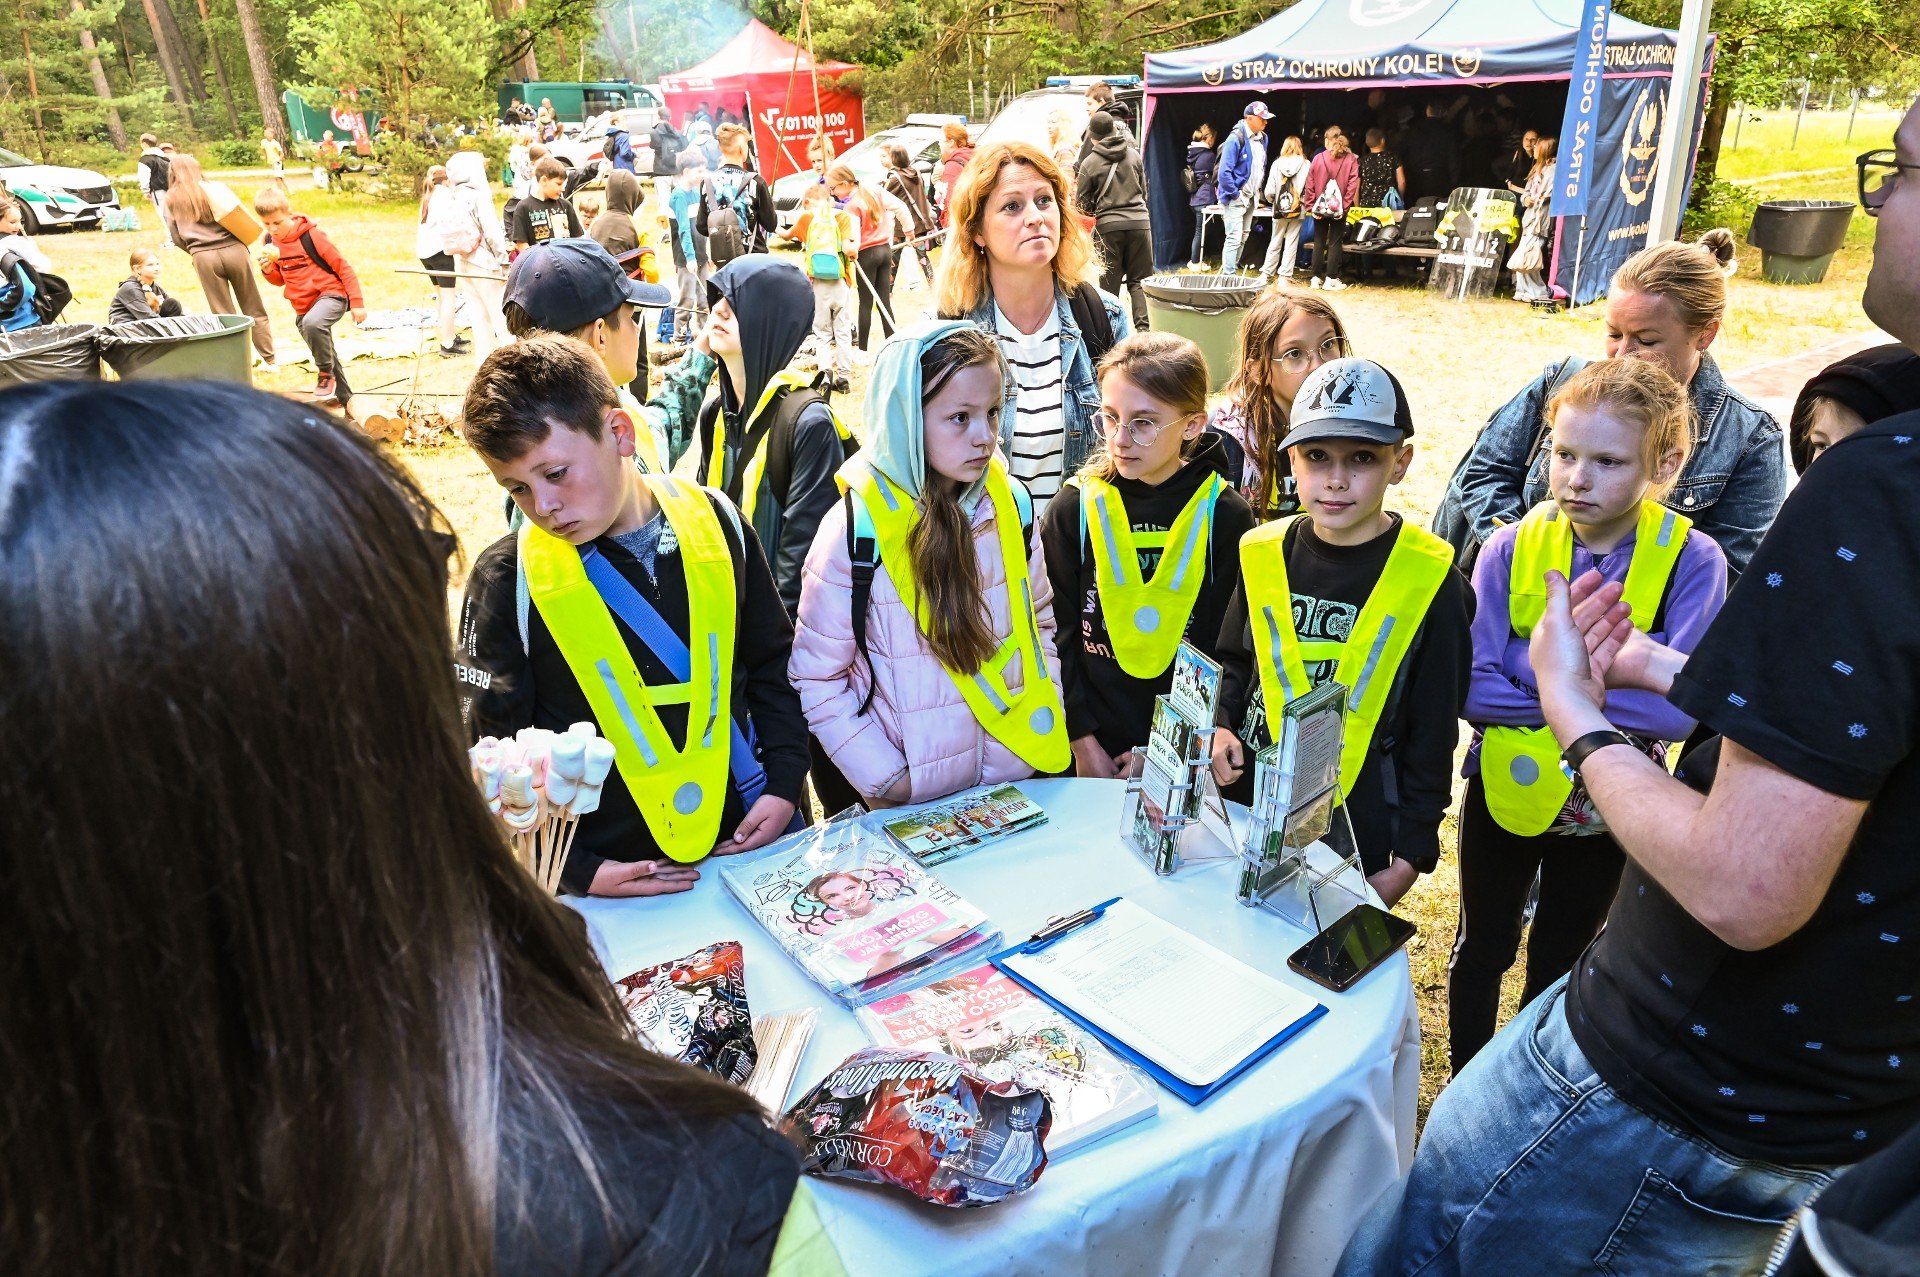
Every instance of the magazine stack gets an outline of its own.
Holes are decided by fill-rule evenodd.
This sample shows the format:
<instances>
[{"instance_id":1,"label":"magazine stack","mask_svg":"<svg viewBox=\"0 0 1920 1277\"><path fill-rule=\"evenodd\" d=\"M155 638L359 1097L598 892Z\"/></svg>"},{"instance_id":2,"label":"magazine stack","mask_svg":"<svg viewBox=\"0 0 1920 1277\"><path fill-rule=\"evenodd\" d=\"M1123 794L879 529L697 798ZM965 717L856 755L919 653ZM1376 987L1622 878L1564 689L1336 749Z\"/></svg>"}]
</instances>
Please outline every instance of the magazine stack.
<instances>
[{"instance_id":1,"label":"magazine stack","mask_svg":"<svg viewBox=\"0 0 1920 1277\"><path fill-rule=\"evenodd\" d=\"M894 843L924 865L939 865L990 843L1047 822L1047 812L1014 784L978 787L935 804L883 821L882 826Z\"/></svg>"},{"instance_id":2,"label":"magazine stack","mask_svg":"<svg viewBox=\"0 0 1920 1277\"><path fill-rule=\"evenodd\" d=\"M807 974L844 1005L854 1007L907 990L987 960L1002 936L989 918L880 835L866 830L855 821L841 820L786 839L749 863L723 866L719 874L728 889Z\"/></svg>"}]
</instances>

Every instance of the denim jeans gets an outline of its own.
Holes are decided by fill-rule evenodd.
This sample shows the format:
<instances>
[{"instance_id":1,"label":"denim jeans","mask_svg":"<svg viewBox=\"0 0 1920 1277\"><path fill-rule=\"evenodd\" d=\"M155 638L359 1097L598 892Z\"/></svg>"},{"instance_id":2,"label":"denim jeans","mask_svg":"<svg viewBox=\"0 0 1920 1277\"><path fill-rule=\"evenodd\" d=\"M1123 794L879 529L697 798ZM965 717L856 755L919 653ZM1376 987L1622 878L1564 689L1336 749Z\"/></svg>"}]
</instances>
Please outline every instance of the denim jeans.
<instances>
[{"instance_id":1,"label":"denim jeans","mask_svg":"<svg viewBox=\"0 0 1920 1277\"><path fill-rule=\"evenodd\" d=\"M1225 236L1221 274L1232 274L1239 268L1241 250L1252 227L1255 204L1252 191L1247 191L1234 201L1225 205Z\"/></svg>"},{"instance_id":2,"label":"denim jeans","mask_svg":"<svg viewBox=\"0 0 1920 1277\"><path fill-rule=\"evenodd\" d=\"M1337 1271L1342 1276L1474 1273L1741 1274L1760 1271L1786 1221L1831 1179L1835 1168L1787 1167L1738 1159L1629 1105L1596 1075L1573 1039L1566 1017L1563 978L1522 1011L1434 1103L1411 1172L1376 1202L1350 1242Z\"/></svg>"}]
</instances>

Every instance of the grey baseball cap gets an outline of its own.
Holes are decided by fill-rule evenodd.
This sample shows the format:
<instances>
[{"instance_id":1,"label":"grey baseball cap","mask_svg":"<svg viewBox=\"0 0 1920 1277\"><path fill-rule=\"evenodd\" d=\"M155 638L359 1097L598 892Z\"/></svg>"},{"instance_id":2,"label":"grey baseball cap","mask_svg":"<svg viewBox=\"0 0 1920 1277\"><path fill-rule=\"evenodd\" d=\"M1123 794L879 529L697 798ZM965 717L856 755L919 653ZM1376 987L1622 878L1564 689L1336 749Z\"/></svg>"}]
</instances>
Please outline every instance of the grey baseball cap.
<instances>
[{"instance_id":1,"label":"grey baseball cap","mask_svg":"<svg viewBox=\"0 0 1920 1277\"><path fill-rule=\"evenodd\" d=\"M1330 439L1364 440L1382 444L1401 444L1414 433L1414 426L1402 386L1388 370L1373 361L1349 357L1326 362L1308 375L1293 400L1288 432L1279 445L1282 451L1313 440Z\"/></svg>"}]
</instances>

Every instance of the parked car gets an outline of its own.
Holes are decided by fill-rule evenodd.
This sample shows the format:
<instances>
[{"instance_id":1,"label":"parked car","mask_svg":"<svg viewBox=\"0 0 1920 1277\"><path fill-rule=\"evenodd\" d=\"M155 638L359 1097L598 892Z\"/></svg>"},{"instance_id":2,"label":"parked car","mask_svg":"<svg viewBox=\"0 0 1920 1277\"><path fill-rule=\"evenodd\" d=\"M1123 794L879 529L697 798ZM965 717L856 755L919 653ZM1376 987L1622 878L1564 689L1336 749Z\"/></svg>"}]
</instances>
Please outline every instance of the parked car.
<instances>
[{"instance_id":1,"label":"parked car","mask_svg":"<svg viewBox=\"0 0 1920 1277\"><path fill-rule=\"evenodd\" d=\"M950 121L966 123L962 116L918 114L909 116L906 124L871 134L835 158L837 163L845 162L861 180L878 184L885 178L885 148L896 144L904 146L926 183L938 164L944 125ZM780 177L773 185L778 224L776 233L785 238L799 216L801 199L806 189L819 180L815 172L809 170Z\"/></svg>"},{"instance_id":2,"label":"parked car","mask_svg":"<svg viewBox=\"0 0 1920 1277\"><path fill-rule=\"evenodd\" d=\"M24 156L0 147L0 183L21 203L24 232L31 235L53 227L88 229L98 226L107 210L120 207L111 182L104 174L88 170L40 164Z\"/></svg>"},{"instance_id":3,"label":"parked car","mask_svg":"<svg viewBox=\"0 0 1920 1277\"><path fill-rule=\"evenodd\" d=\"M611 126L616 121L626 129L636 160L637 172L643 175L651 173L653 160L651 132L663 109L656 98L652 105L635 106L597 116L583 124L577 132L547 144L548 153L576 169L602 159L604 142ZM645 92L644 88L637 88L636 92Z\"/></svg>"},{"instance_id":4,"label":"parked car","mask_svg":"<svg viewBox=\"0 0 1920 1277\"><path fill-rule=\"evenodd\" d=\"M1042 88L1020 94L996 114L981 133L980 144L1017 139L1048 150L1050 124L1055 113L1064 111L1071 122L1075 146L1091 115L1084 97L1088 86L1102 79L1114 86L1116 100L1123 105L1137 138L1139 132L1144 91L1140 76L1052 76Z\"/></svg>"}]
</instances>

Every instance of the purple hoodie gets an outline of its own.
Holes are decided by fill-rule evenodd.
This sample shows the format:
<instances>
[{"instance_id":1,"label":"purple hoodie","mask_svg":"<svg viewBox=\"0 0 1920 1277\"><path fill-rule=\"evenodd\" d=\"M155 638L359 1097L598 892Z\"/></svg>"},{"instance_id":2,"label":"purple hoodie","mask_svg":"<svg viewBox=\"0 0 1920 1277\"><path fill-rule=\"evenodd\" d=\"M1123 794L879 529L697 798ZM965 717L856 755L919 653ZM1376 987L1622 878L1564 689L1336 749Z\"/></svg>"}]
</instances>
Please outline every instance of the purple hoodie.
<instances>
[{"instance_id":1,"label":"purple hoodie","mask_svg":"<svg viewBox=\"0 0 1920 1277\"><path fill-rule=\"evenodd\" d=\"M1541 726L1544 720L1529 659L1528 642L1511 632L1509 588L1518 523L1499 528L1486 544L1474 568L1473 583L1477 606L1472 626L1473 664L1464 717L1473 725ZM1665 601L1665 629L1650 634L1654 640L1690 654L1721 607L1727 590L1727 560L1717 543L1697 531L1690 531L1674 570ZM1610 692L1604 710L1612 725L1644 739L1673 741L1685 738L1695 723L1660 696L1640 690ZM1611 553L1597 558L1575 538L1570 580L1596 567L1607 581L1623 582L1630 566L1635 539L1632 532ZM1464 774L1471 775L1478 771L1477 740L1475 754L1468 759Z\"/></svg>"}]
</instances>

